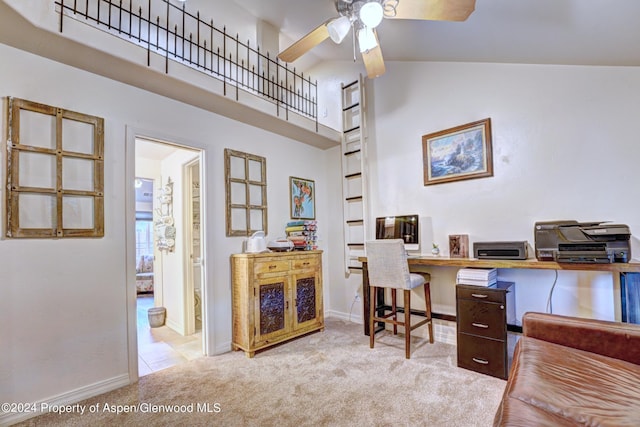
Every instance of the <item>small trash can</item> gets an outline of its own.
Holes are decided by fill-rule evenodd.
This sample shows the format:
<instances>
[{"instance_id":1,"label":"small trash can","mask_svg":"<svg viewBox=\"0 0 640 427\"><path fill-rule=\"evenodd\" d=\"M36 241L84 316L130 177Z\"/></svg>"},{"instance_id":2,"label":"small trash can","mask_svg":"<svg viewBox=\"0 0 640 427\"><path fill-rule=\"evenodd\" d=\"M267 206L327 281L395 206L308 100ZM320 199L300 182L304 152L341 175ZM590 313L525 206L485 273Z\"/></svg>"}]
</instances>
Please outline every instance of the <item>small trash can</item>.
<instances>
[{"instance_id":1,"label":"small trash can","mask_svg":"<svg viewBox=\"0 0 640 427\"><path fill-rule=\"evenodd\" d=\"M155 328L163 326L165 322L166 310L164 307L153 307L148 310L148 318L149 324L151 328Z\"/></svg>"}]
</instances>

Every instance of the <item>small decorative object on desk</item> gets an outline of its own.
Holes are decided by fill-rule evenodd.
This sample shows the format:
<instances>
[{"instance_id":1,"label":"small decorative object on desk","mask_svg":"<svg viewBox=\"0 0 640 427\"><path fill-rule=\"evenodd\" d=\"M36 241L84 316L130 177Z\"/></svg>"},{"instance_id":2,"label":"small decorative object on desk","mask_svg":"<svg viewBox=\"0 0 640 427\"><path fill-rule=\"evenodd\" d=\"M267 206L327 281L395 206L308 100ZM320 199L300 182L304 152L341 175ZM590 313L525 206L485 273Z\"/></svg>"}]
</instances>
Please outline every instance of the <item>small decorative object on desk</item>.
<instances>
[{"instance_id":1,"label":"small decorative object on desk","mask_svg":"<svg viewBox=\"0 0 640 427\"><path fill-rule=\"evenodd\" d=\"M318 249L317 242L318 237L317 232L317 220L299 220L297 221L292 221L288 222L285 230L288 240L292 241L294 250L314 250Z\"/></svg>"},{"instance_id":2,"label":"small decorative object on desk","mask_svg":"<svg viewBox=\"0 0 640 427\"><path fill-rule=\"evenodd\" d=\"M465 234L459 235L449 235L449 254L451 258L469 258L469 236Z\"/></svg>"},{"instance_id":3,"label":"small decorative object on desk","mask_svg":"<svg viewBox=\"0 0 640 427\"><path fill-rule=\"evenodd\" d=\"M439 246L435 243L433 243L432 246L431 252L433 256L437 256L441 253L440 252Z\"/></svg>"}]
</instances>

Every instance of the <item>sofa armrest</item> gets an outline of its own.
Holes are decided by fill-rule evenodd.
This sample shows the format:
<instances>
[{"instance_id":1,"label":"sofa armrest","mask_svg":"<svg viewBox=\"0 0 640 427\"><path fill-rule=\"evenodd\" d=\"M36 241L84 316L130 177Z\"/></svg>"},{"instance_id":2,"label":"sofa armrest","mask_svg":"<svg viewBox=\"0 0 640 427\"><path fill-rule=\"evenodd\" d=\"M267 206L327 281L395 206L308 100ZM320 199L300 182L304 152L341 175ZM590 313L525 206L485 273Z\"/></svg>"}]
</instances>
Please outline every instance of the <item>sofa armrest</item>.
<instances>
[{"instance_id":1,"label":"sofa armrest","mask_svg":"<svg viewBox=\"0 0 640 427\"><path fill-rule=\"evenodd\" d=\"M528 312L523 315L523 335L530 337L610 357L640 365L640 325L565 316L541 313Z\"/></svg>"}]
</instances>

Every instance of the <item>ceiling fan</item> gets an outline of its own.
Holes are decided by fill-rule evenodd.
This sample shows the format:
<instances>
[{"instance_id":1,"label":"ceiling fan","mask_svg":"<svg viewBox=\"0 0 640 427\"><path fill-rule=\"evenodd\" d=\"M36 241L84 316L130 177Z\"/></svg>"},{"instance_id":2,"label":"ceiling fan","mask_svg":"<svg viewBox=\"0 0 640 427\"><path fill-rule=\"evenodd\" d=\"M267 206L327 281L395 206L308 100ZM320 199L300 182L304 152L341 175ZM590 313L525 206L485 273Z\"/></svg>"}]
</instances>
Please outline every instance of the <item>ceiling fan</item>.
<instances>
[{"instance_id":1,"label":"ceiling fan","mask_svg":"<svg viewBox=\"0 0 640 427\"><path fill-rule=\"evenodd\" d=\"M332 18L326 21L279 54L278 58L285 62L292 62L328 38L338 44L342 42L351 29L353 29L354 49L356 39L361 53L368 77L373 79L385 73L385 67L376 28L384 18L391 19L438 20L449 21L465 21L475 8L475 0L335 0L338 17Z\"/></svg>"}]
</instances>

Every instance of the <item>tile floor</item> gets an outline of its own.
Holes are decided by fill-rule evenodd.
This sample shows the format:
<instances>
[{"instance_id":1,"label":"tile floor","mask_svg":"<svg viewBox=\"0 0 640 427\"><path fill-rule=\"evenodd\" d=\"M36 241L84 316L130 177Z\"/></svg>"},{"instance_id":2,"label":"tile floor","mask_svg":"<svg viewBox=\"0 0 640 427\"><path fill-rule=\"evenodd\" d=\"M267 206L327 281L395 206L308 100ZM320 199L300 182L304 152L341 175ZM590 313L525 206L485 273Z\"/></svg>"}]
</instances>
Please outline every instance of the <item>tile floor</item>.
<instances>
[{"instance_id":1,"label":"tile floor","mask_svg":"<svg viewBox=\"0 0 640 427\"><path fill-rule=\"evenodd\" d=\"M190 336L183 336L167 326L153 328L149 326L147 310L153 306L153 295L142 295L137 298L138 353L138 359L139 376L143 376L196 358L203 357L202 348L202 334L201 330Z\"/></svg>"}]
</instances>

